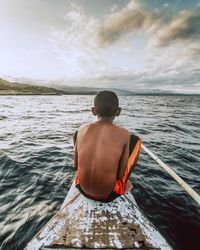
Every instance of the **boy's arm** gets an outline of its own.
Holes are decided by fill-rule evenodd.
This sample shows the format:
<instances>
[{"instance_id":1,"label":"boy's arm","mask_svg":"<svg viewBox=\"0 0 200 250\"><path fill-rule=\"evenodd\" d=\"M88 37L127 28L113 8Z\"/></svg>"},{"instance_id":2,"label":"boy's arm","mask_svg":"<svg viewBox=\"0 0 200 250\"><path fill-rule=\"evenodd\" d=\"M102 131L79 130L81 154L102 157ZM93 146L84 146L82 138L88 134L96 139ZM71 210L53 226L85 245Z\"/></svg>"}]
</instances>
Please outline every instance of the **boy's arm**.
<instances>
[{"instance_id":1,"label":"boy's arm","mask_svg":"<svg viewBox=\"0 0 200 250\"><path fill-rule=\"evenodd\" d=\"M73 136L74 148L74 162L75 170L79 169L78 168L78 158L77 143L77 138L78 132L77 130Z\"/></svg>"},{"instance_id":2,"label":"boy's arm","mask_svg":"<svg viewBox=\"0 0 200 250\"><path fill-rule=\"evenodd\" d=\"M75 170L78 170L78 151L77 146L78 138L80 138L83 130L89 125L87 124L83 124L79 129L79 130L75 132L73 136L74 148L74 162Z\"/></svg>"},{"instance_id":3,"label":"boy's arm","mask_svg":"<svg viewBox=\"0 0 200 250\"><path fill-rule=\"evenodd\" d=\"M119 166L117 175L117 179L122 179L123 176L126 168L129 156L129 150L130 138L130 134L127 130L126 133L126 137L125 144L123 148L121 157L119 162Z\"/></svg>"},{"instance_id":4,"label":"boy's arm","mask_svg":"<svg viewBox=\"0 0 200 250\"><path fill-rule=\"evenodd\" d=\"M77 147L75 143L74 151L75 149L74 158L74 162L75 170L78 170L78 156Z\"/></svg>"}]
</instances>

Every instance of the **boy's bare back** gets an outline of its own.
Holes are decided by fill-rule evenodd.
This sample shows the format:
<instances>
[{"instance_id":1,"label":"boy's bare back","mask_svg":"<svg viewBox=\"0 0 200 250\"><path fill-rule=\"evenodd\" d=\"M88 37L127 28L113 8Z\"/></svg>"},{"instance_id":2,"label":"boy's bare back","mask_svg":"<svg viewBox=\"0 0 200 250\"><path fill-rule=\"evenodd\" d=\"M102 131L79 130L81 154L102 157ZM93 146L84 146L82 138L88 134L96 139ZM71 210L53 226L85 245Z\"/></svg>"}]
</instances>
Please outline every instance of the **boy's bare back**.
<instances>
[{"instance_id":1,"label":"boy's bare back","mask_svg":"<svg viewBox=\"0 0 200 250\"><path fill-rule=\"evenodd\" d=\"M129 154L129 142L130 136L129 131L125 129L117 126L108 120L103 119L91 124L87 124L81 127L78 133L77 140L75 146L75 164L77 168L82 190L86 193L90 195L101 197L105 197L109 195L113 189L114 186L117 179L121 179L124 173L126 165L128 160Z\"/></svg>"}]
</instances>

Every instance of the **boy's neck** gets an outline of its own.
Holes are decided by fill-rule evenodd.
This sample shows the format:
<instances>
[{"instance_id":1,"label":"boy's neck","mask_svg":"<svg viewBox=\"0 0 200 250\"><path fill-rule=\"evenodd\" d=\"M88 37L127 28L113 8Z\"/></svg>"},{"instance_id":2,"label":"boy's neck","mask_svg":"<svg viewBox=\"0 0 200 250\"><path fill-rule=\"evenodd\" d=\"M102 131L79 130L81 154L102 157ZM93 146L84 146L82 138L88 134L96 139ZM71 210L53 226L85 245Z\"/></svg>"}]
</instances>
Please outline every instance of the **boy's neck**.
<instances>
[{"instance_id":1,"label":"boy's neck","mask_svg":"<svg viewBox=\"0 0 200 250\"><path fill-rule=\"evenodd\" d=\"M99 121L103 122L106 122L113 123L114 117L104 117L98 116L98 121L101 122Z\"/></svg>"}]
</instances>

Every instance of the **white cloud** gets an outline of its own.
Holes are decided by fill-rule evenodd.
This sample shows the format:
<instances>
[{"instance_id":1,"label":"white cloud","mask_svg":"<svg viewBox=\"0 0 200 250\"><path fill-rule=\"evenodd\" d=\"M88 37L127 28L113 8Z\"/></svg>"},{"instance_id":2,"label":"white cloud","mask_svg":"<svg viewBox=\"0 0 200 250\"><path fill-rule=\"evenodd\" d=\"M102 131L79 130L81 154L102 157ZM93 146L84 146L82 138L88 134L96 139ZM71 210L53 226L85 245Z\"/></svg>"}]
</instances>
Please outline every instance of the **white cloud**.
<instances>
[{"instance_id":1,"label":"white cloud","mask_svg":"<svg viewBox=\"0 0 200 250\"><path fill-rule=\"evenodd\" d=\"M113 13L117 11L118 11L119 7L118 9L118 5L114 4L111 8L111 13Z\"/></svg>"},{"instance_id":2,"label":"white cloud","mask_svg":"<svg viewBox=\"0 0 200 250\"><path fill-rule=\"evenodd\" d=\"M101 68L102 55L102 51L99 51L96 46L94 40L94 33L98 22L99 21L86 15L83 9L74 4L71 4L64 17L64 28L61 29L53 28L52 29L50 40L53 49L57 54L59 59L62 60L66 67L66 71L71 77L82 76L97 71L95 70L98 66Z\"/></svg>"},{"instance_id":3,"label":"white cloud","mask_svg":"<svg viewBox=\"0 0 200 250\"><path fill-rule=\"evenodd\" d=\"M165 8L168 8L170 5L171 4L167 2L163 4L164 9Z\"/></svg>"}]
</instances>

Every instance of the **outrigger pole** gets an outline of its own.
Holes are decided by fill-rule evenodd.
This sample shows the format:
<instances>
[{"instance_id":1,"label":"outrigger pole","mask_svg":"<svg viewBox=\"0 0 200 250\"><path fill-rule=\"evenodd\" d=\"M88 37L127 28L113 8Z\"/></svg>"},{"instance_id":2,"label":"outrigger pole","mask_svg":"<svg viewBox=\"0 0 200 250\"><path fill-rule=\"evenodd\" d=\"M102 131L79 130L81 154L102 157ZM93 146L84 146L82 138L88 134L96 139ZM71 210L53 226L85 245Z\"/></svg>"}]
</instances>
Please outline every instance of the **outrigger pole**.
<instances>
[{"instance_id":1,"label":"outrigger pole","mask_svg":"<svg viewBox=\"0 0 200 250\"><path fill-rule=\"evenodd\" d=\"M142 149L152 157L164 170L168 172L169 176L170 174L172 178L178 182L178 184L192 197L200 206L200 196L180 177L167 165L163 162L154 154L145 146L142 143Z\"/></svg>"}]
</instances>

